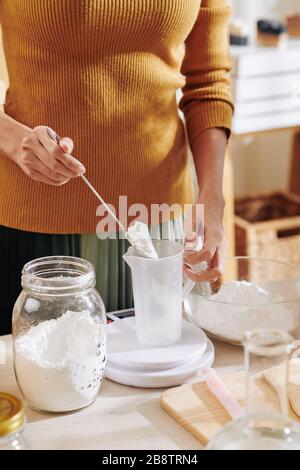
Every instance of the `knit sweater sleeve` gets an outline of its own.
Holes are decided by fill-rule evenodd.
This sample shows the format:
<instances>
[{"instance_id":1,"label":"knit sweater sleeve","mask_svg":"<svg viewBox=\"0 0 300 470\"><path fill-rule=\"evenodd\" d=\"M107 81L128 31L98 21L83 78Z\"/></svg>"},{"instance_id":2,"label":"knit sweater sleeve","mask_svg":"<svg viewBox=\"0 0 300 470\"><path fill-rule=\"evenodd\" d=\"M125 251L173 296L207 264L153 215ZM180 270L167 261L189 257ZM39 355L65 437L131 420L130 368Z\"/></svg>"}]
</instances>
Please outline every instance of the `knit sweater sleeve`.
<instances>
[{"instance_id":1,"label":"knit sweater sleeve","mask_svg":"<svg viewBox=\"0 0 300 470\"><path fill-rule=\"evenodd\" d=\"M185 55L182 67L182 72L186 79L186 83L183 89L183 96L179 105L185 115L190 144L194 141L203 130L211 128L225 128L230 132L233 110L229 77L230 65L228 35L228 22L231 11L226 0L202 0L199 14L196 22L186 41Z\"/></svg>"}]
</instances>

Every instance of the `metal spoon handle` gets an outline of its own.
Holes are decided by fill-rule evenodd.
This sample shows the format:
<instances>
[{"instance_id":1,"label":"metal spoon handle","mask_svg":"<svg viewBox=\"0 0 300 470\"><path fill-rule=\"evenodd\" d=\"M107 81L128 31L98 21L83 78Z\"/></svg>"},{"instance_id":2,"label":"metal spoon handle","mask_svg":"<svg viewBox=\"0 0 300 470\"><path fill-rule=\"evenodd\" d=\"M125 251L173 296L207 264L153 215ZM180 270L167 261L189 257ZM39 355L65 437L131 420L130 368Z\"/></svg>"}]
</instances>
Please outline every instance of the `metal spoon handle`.
<instances>
[{"instance_id":1,"label":"metal spoon handle","mask_svg":"<svg viewBox=\"0 0 300 470\"><path fill-rule=\"evenodd\" d=\"M107 211L116 223L118 224L122 231L126 232L124 227L122 223L119 220L111 209L108 205L99 194L93 186L89 181L84 175L80 175L81 178L101 203L106 209ZM47 128L47 132L49 136L55 143L59 144L59 141L57 135L49 128Z\"/></svg>"},{"instance_id":2,"label":"metal spoon handle","mask_svg":"<svg viewBox=\"0 0 300 470\"><path fill-rule=\"evenodd\" d=\"M123 225L119 220L111 209L103 199L92 185L87 179L84 175L80 175L81 178L93 193L98 199L105 208L112 218L119 226L121 229L121 230L125 232L125 229Z\"/></svg>"}]
</instances>

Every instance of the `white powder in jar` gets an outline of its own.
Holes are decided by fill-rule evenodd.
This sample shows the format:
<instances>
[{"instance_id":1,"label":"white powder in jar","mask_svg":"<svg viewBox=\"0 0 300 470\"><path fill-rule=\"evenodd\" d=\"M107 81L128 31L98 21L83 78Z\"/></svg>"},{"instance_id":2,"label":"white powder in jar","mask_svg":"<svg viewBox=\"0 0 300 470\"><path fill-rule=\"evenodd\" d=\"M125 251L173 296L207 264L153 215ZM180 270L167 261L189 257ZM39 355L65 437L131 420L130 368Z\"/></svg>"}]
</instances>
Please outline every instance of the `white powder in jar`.
<instances>
[{"instance_id":1,"label":"white powder in jar","mask_svg":"<svg viewBox=\"0 0 300 470\"><path fill-rule=\"evenodd\" d=\"M16 338L14 348L15 370L19 386L29 405L40 410L55 412L64 412L78 409L88 405L95 399L103 377L106 359L106 344L105 325L101 325L95 321L88 311L76 312L68 311L57 319L42 322L36 326L31 327L25 334Z\"/></svg>"},{"instance_id":2,"label":"white powder in jar","mask_svg":"<svg viewBox=\"0 0 300 470\"><path fill-rule=\"evenodd\" d=\"M280 296L265 286L261 286L247 281L234 281L223 284L218 292L208 298L201 297L194 292L189 296L185 303L186 312L198 326L217 337L227 340L233 343L240 343L246 331L262 328L275 329L291 333L295 328L299 327L300 313L299 301L284 302Z\"/></svg>"}]
</instances>

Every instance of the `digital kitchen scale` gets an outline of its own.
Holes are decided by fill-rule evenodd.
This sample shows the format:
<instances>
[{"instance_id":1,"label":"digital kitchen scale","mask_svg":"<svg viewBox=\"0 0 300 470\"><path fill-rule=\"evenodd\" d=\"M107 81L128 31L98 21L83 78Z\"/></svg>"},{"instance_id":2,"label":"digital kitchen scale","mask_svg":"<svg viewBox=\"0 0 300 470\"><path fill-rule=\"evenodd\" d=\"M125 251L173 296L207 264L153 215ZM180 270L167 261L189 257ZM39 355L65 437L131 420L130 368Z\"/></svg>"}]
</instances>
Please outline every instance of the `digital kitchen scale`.
<instances>
[{"instance_id":1,"label":"digital kitchen scale","mask_svg":"<svg viewBox=\"0 0 300 470\"><path fill-rule=\"evenodd\" d=\"M117 367L115 366L108 360L106 371L106 377L111 380L124 385L146 388L157 388L177 386L191 381L195 378L199 381L199 373L201 376L201 369L204 367L211 367L214 361L214 347L209 339L207 343L207 348L205 352L191 361L186 362L177 367L171 369L155 371L142 371Z\"/></svg>"},{"instance_id":2,"label":"digital kitchen scale","mask_svg":"<svg viewBox=\"0 0 300 470\"><path fill-rule=\"evenodd\" d=\"M192 378L201 367L210 367L214 360L214 349L212 344L201 329L183 320L182 336L180 340L164 347L149 346L149 345L138 342L135 329L135 317L118 319L107 326L108 340L108 361L106 371L106 377L119 383L140 387L167 387L181 384Z\"/></svg>"}]
</instances>

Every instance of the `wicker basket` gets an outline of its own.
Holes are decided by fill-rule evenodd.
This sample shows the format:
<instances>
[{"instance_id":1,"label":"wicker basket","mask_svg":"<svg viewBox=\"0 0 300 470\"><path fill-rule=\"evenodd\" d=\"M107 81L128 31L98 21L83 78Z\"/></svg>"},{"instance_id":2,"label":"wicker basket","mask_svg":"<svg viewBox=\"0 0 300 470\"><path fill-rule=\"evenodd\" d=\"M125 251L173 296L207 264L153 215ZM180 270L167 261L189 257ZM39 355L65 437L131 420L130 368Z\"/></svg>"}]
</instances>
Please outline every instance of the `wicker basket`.
<instances>
[{"instance_id":1,"label":"wicker basket","mask_svg":"<svg viewBox=\"0 0 300 470\"><path fill-rule=\"evenodd\" d=\"M300 266L300 197L293 194L277 192L271 194L245 198L236 200L235 205L235 214L236 254L239 256L246 256L258 258L277 260L295 264ZM265 270L263 280L259 272L243 273L246 278L248 273L258 281L267 280ZM269 279L276 280L276 273L272 272ZM281 277L278 272L278 279Z\"/></svg>"}]
</instances>

